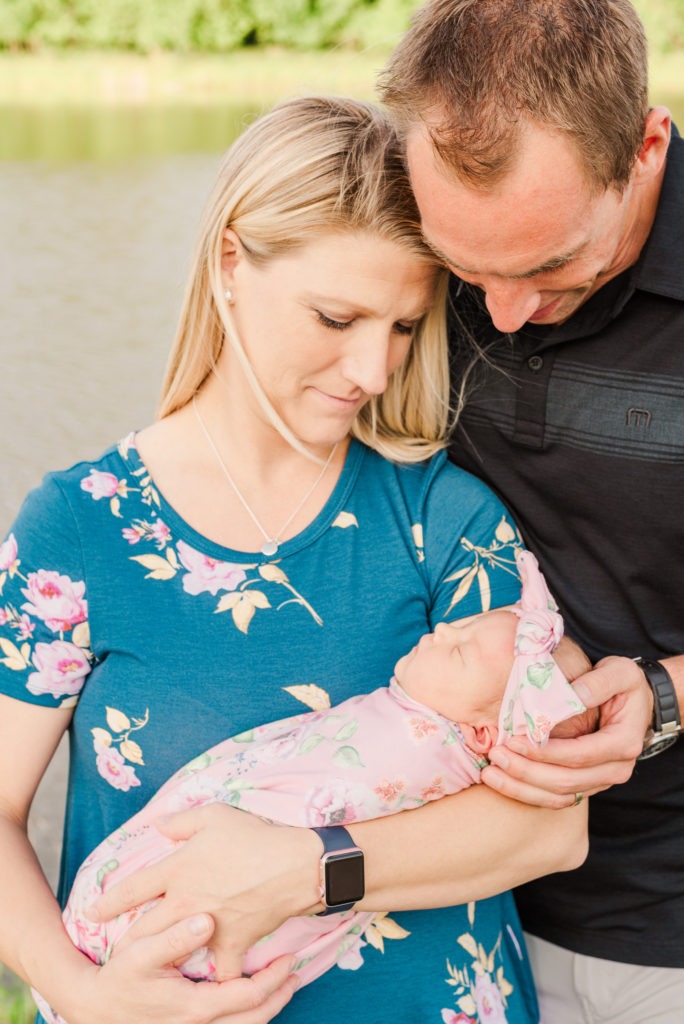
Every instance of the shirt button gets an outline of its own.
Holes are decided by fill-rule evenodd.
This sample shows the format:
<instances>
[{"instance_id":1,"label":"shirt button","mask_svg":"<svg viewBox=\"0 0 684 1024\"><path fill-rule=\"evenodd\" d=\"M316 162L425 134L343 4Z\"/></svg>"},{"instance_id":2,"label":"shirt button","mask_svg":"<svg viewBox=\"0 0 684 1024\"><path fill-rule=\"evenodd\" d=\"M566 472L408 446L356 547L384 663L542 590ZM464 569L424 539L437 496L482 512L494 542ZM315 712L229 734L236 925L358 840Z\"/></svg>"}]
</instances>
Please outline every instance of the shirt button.
<instances>
[{"instance_id":1,"label":"shirt button","mask_svg":"<svg viewBox=\"0 0 684 1024\"><path fill-rule=\"evenodd\" d=\"M535 373L539 372L543 366L543 358L537 355L528 358L527 365L530 370Z\"/></svg>"}]
</instances>

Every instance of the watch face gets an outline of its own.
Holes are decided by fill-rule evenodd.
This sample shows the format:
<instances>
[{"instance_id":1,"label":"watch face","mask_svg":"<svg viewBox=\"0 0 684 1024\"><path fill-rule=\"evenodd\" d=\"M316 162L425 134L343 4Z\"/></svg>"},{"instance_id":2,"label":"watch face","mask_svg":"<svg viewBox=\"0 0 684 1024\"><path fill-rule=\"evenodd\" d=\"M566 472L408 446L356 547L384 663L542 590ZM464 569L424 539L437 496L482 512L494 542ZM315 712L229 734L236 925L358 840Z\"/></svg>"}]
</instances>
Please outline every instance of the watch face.
<instances>
[{"instance_id":1,"label":"watch face","mask_svg":"<svg viewBox=\"0 0 684 1024\"><path fill-rule=\"evenodd\" d=\"M357 902L362 899L365 891L364 880L364 860L363 855L359 850L347 851L326 856L324 865L325 875L325 901L328 907Z\"/></svg>"}]
</instances>

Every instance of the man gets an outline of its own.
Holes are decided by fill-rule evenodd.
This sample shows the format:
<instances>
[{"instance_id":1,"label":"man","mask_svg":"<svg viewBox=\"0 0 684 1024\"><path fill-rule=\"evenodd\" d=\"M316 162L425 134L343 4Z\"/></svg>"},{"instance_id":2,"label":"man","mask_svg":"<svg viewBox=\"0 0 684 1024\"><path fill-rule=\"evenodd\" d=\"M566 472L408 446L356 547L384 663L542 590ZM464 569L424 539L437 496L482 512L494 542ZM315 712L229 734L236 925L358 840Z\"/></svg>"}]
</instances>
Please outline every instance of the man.
<instances>
[{"instance_id":1,"label":"man","mask_svg":"<svg viewBox=\"0 0 684 1024\"><path fill-rule=\"evenodd\" d=\"M455 405L463 410L449 448L453 459L493 485L513 511L562 608L568 631L599 664L585 679L588 691L602 703L598 732L588 737L552 741L540 755L518 746L493 753L487 784L517 799L560 807L591 793L589 858L583 868L531 883L517 892L546 1023L680 1024L684 1017L684 741L676 742L684 696L684 441L684 148L664 107L647 108L646 37L628 0L433 0L419 11L383 75L383 95L405 137L408 163L428 242L453 271L452 367ZM652 757L633 762L645 742Z\"/></svg>"}]
</instances>

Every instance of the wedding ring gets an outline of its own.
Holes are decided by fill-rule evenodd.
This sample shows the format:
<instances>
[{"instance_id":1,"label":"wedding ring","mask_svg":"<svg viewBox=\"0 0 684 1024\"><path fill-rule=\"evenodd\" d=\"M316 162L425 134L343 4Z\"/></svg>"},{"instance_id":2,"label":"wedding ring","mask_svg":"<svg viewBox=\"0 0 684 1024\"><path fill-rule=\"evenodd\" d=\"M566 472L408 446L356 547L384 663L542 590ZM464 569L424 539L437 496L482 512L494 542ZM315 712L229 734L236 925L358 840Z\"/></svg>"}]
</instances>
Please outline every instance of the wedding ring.
<instances>
[{"instance_id":1,"label":"wedding ring","mask_svg":"<svg viewBox=\"0 0 684 1024\"><path fill-rule=\"evenodd\" d=\"M574 798L573 806L577 806L582 802L584 795L582 792L576 792Z\"/></svg>"}]
</instances>

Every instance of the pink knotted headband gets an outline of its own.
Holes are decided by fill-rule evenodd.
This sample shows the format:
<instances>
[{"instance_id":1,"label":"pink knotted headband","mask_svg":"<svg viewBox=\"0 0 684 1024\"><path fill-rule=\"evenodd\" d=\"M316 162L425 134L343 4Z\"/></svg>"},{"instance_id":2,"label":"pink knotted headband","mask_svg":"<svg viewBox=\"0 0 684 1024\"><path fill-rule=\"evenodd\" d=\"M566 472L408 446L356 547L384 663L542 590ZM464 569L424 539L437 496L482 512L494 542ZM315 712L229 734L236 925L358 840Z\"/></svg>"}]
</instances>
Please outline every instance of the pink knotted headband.
<instances>
[{"instance_id":1,"label":"pink knotted headband","mask_svg":"<svg viewBox=\"0 0 684 1024\"><path fill-rule=\"evenodd\" d=\"M499 719L499 742L504 742L506 737L525 735L538 746L544 745L555 724L586 710L553 657L553 653L563 636L563 621L556 604L548 589L535 557L530 551L521 550L516 556L522 584L521 599L511 610L519 616L514 645L515 654L513 666L504 692Z\"/></svg>"}]
</instances>

